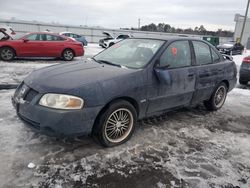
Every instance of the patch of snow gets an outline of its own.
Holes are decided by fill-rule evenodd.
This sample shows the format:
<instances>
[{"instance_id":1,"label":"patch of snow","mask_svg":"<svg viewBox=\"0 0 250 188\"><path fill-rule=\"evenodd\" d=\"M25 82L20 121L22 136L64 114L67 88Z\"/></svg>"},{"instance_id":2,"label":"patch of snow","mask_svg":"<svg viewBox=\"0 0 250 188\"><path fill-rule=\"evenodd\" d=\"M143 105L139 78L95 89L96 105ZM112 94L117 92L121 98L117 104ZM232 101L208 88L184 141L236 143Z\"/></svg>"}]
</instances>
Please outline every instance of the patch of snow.
<instances>
[{"instance_id":1,"label":"patch of snow","mask_svg":"<svg viewBox=\"0 0 250 188\"><path fill-rule=\"evenodd\" d=\"M28 166L28 168L32 169L36 167L37 166L33 163L29 163Z\"/></svg>"}]
</instances>

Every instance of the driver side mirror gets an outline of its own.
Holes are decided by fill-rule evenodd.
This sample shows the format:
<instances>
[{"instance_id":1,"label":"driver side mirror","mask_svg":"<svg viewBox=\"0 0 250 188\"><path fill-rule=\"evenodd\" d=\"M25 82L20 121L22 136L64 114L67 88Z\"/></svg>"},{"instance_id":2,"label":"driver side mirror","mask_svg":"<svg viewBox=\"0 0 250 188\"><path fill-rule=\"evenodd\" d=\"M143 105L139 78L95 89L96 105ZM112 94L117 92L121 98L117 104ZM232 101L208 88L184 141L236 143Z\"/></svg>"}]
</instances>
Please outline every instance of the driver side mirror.
<instances>
[{"instance_id":1,"label":"driver side mirror","mask_svg":"<svg viewBox=\"0 0 250 188\"><path fill-rule=\"evenodd\" d=\"M23 41L25 43L27 43L29 40L26 38L24 38Z\"/></svg>"},{"instance_id":2,"label":"driver side mirror","mask_svg":"<svg viewBox=\"0 0 250 188\"><path fill-rule=\"evenodd\" d=\"M170 85L171 83L171 77L169 71L166 69L158 67L155 67L154 70L160 82L164 84Z\"/></svg>"}]
</instances>

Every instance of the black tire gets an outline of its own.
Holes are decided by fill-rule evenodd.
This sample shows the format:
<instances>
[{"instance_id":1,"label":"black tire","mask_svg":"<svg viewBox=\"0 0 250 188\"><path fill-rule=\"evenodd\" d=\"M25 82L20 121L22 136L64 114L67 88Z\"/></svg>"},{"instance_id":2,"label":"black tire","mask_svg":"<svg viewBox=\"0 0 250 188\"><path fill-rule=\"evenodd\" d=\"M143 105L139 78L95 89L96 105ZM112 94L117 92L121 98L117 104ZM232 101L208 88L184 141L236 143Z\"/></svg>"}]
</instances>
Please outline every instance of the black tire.
<instances>
[{"instance_id":1,"label":"black tire","mask_svg":"<svg viewBox=\"0 0 250 188\"><path fill-rule=\"evenodd\" d=\"M244 81L240 79L239 82L241 85L247 85L248 83L248 81Z\"/></svg>"},{"instance_id":2,"label":"black tire","mask_svg":"<svg viewBox=\"0 0 250 188\"><path fill-rule=\"evenodd\" d=\"M113 46L115 43L111 42L109 45L109 47Z\"/></svg>"},{"instance_id":3,"label":"black tire","mask_svg":"<svg viewBox=\"0 0 250 188\"><path fill-rule=\"evenodd\" d=\"M119 145L129 140L133 133L135 128L135 125L137 121L137 114L135 109L133 105L126 101L122 100L118 100L110 104L108 108L102 113L101 113L97 119L93 128L93 136L98 140L100 144L106 147L111 147ZM120 111L123 111L123 116L116 116L117 114L115 113L120 113ZM115 138L117 134L118 138ZM128 118L123 118L126 116ZM124 117L120 119L119 120L120 117ZM121 134L119 138L119 136L120 132ZM127 123L124 122L126 121Z\"/></svg>"},{"instance_id":4,"label":"black tire","mask_svg":"<svg viewBox=\"0 0 250 188\"><path fill-rule=\"evenodd\" d=\"M63 60L68 61L72 61L73 60L75 55L74 54L73 50L69 49L65 49L62 54L62 56Z\"/></svg>"},{"instance_id":5,"label":"black tire","mask_svg":"<svg viewBox=\"0 0 250 188\"><path fill-rule=\"evenodd\" d=\"M0 50L0 59L4 60L5 61L12 61L15 57L15 52L12 48L8 47L2 47Z\"/></svg>"},{"instance_id":6,"label":"black tire","mask_svg":"<svg viewBox=\"0 0 250 188\"><path fill-rule=\"evenodd\" d=\"M211 96L209 100L205 101L204 102L204 106L205 106L207 110L211 111L215 111L221 108L223 105L226 99L228 89L226 84L223 82L221 83L216 87ZM219 93L220 92L222 93Z\"/></svg>"}]
</instances>

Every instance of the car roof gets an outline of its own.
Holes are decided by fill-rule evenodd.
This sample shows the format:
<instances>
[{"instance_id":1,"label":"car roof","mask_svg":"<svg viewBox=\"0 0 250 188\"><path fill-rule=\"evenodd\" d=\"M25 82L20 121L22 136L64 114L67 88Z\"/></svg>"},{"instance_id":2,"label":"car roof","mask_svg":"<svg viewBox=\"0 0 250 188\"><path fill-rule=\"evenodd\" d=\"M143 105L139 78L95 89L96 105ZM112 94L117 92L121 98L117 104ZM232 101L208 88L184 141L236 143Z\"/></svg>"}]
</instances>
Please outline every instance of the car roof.
<instances>
[{"instance_id":1,"label":"car roof","mask_svg":"<svg viewBox=\"0 0 250 188\"><path fill-rule=\"evenodd\" d=\"M43 32L30 32L27 34L47 34L58 35L58 33L50 32L45 31Z\"/></svg>"},{"instance_id":2,"label":"car roof","mask_svg":"<svg viewBox=\"0 0 250 188\"><path fill-rule=\"evenodd\" d=\"M69 33L75 34L72 32L71 32L65 31L67 32L60 32L60 34L64 34Z\"/></svg>"},{"instance_id":3,"label":"car roof","mask_svg":"<svg viewBox=\"0 0 250 188\"><path fill-rule=\"evenodd\" d=\"M28 35L33 34L49 34L64 38L64 39L68 39L69 38L63 35L59 35L58 33L43 31L45 32L30 32L25 34L22 38Z\"/></svg>"},{"instance_id":4,"label":"car roof","mask_svg":"<svg viewBox=\"0 0 250 188\"><path fill-rule=\"evenodd\" d=\"M162 36L160 37L134 37L129 39L147 39L158 40L169 41L184 40L192 40L201 41L207 43L206 41L200 39L189 37L171 37L167 36L167 37Z\"/></svg>"}]
</instances>

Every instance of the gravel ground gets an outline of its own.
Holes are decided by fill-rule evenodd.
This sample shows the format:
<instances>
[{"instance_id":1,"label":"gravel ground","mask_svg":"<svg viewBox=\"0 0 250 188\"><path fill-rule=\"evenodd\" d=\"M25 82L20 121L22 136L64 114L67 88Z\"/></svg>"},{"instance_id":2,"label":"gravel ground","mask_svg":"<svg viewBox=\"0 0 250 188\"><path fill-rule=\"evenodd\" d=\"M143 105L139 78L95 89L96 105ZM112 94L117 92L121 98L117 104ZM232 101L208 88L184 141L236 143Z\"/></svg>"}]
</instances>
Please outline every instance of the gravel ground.
<instances>
[{"instance_id":1,"label":"gravel ground","mask_svg":"<svg viewBox=\"0 0 250 188\"><path fill-rule=\"evenodd\" d=\"M70 187L155 187L162 188L166 187L215 188L250 188L250 100L250 86L238 86L230 93L223 108L216 112L207 112L202 105L192 108L187 108L150 118L139 122L134 135L131 140L124 144L114 148L103 148L95 143L90 137L57 139L35 133L25 127L17 117L10 101L10 97L13 93L14 89L0 90L0 160L0 187L6 188L19 187L49 187L53 188ZM16 60L15 63L5 63L0 61L0 84L16 84L34 69L62 62L57 60ZM86 50L86 56L90 57L103 49L91 44ZM243 56L235 56L235 60L239 68ZM77 58L76 61L84 61L84 58Z\"/></svg>"}]
</instances>

